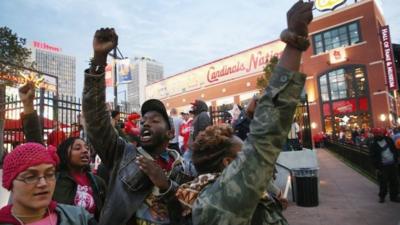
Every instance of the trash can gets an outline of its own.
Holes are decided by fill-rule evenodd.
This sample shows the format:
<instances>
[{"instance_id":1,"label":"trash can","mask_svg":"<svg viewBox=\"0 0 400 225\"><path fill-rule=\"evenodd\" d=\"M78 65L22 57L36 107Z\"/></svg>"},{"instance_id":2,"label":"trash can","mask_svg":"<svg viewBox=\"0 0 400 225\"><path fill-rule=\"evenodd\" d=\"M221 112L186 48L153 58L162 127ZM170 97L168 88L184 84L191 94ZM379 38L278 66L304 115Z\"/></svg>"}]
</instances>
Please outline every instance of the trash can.
<instances>
[{"instance_id":1,"label":"trash can","mask_svg":"<svg viewBox=\"0 0 400 225\"><path fill-rule=\"evenodd\" d=\"M295 169L291 169L295 178L295 191L296 195L295 198L297 206L309 207L313 207L318 206L319 202L319 195L318 168L299 168Z\"/></svg>"}]
</instances>

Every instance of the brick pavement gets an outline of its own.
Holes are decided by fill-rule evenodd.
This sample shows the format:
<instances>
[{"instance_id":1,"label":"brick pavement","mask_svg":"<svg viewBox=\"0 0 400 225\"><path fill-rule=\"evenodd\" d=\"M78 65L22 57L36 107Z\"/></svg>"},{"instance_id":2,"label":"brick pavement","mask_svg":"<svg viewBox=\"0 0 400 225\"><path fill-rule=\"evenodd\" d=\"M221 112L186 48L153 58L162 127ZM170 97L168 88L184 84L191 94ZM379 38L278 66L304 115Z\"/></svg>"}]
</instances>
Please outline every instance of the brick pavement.
<instances>
[{"instance_id":1,"label":"brick pavement","mask_svg":"<svg viewBox=\"0 0 400 225\"><path fill-rule=\"evenodd\" d=\"M400 203L393 203L387 200L384 204L378 203L378 186L346 165L325 149L318 149L317 152L320 168L319 175L320 180L319 199L319 207L297 207L294 203L283 213L288 220L290 225L400 225Z\"/></svg>"}]
</instances>

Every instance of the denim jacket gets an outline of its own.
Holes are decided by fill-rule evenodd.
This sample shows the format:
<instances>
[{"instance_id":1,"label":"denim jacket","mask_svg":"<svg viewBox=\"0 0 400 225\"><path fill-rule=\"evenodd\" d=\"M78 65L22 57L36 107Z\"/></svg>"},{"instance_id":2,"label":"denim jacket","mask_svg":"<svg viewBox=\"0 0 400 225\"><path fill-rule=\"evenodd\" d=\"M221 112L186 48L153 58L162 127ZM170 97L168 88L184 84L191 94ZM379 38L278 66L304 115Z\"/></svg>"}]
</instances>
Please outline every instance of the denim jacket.
<instances>
[{"instance_id":1,"label":"denim jacket","mask_svg":"<svg viewBox=\"0 0 400 225\"><path fill-rule=\"evenodd\" d=\"M117 135L111 124L111 118L106 106L105 99L105 79L104 74L96 75L91 75L86 70L82 104L84 117L86 121L87 133L89 141L97 152L103 163L111 171L108 187L108 191L101 215L99 224L107 224L124 225L134 217L137 210L153 189L153 185L149 178L140 170L135 160L139 153L138 149L133 145L125 141ZM178 155L171 154L176 160L175 166L170 175L171 186L167 192L159 195L162 201L166 201L169 212L173 212L175 209L169 206L180 205L168 202L177 200L173 197L177 189L178 185L174 180L180 180L176 176L179 172L179 159Z\"/></svg>"}]
</instances>

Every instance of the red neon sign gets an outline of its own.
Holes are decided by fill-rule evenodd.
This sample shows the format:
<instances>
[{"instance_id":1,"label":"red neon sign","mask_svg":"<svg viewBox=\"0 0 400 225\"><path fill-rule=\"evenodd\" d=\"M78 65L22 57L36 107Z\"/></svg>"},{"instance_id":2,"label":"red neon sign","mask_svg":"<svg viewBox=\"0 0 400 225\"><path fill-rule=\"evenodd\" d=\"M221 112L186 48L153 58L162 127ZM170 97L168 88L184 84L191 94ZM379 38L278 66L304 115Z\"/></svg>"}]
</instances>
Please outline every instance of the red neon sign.
<instances>
[{"instance_id":1,"label":"red neon sign","mask_svg":"<svg viewBox=\"0 0 400 225\"><path fill-rule=\"evenodd\" d=\"M50 45L46 43L37 41L33 41L33 45L35 48L42 49L55 52L61 52L61 48L60 48L53 46Z\"/></svg>"}]
</instances>

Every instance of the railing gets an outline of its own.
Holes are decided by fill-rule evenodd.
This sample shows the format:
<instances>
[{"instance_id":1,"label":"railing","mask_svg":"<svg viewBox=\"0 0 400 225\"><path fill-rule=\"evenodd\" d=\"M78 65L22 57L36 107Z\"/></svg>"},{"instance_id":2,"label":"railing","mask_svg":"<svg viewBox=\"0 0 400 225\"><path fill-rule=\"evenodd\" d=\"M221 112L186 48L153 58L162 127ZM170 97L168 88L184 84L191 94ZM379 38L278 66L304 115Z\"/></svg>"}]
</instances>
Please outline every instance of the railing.
<instances>
[{"instance_id":1,"label":"railing","mask_svg":"<svg viewBox=\"0 0 400 225\"><path fill-rule=\"evenodd\" d=\"M339 155L349 162L355 167L360 170L372 179L377 180L376 176L375 169L370 158L369 151L368 147L362 146L358 146L351 144L342 143L333 140L329 140L325 142L326 148L331 151Z\"/></svg>"},{"instance_id":2,"label":"railing","mask_svg":"<svg viewBox=\"0 0 400 225\"><path fill-rule=\"evenodd\" d=\"M57 140L60 136L63 139L72 136L85 136L82 124L83 122L81 115L81 102L79 98L62 95L58 96L53 93L44 91L44 89L40 89L36 94L34 101L34 107L38 114L41 120L43 130L42 131L45 142L48 138L48 135L55 130L61 131L56 136ZM7 96L5 103L5 121L3 133L4 141L4 147L6 152L10 152L15 147L20 144L25 142L25 138L23 132L22 122L20 119L20 114L23 110L23 106L18 96L14 95L15 96ZM124 110L132 107L119 107L121 118L119 119L124 120L130 112Z\"/></svg>"}]
</instances>

